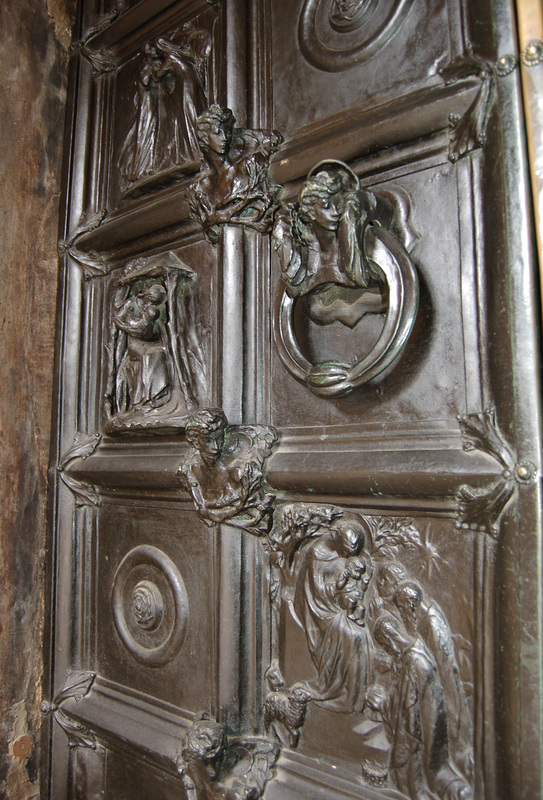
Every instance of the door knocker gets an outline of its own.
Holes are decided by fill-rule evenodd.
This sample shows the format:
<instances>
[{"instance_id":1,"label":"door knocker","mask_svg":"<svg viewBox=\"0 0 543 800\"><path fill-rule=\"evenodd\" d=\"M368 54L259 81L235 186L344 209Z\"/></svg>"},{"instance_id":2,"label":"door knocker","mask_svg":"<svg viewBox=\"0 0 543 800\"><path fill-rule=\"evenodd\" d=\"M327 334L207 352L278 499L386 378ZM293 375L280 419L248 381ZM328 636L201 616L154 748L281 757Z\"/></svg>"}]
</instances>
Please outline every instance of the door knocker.
<instances>
[{"instance_id":1,"label":"door knocker","mask_svg":"<svg viewBox=\"0 0 543 800\"><path fill-rule=\"evenodd\" d=\"M272 239L281 267L281 280L276 294L274 316L274 337L279 356L289 373L316 394L323 397L338 397L346 395L378 375L397 358L409 338L417 313L419 292L417 272L408 253L418 238L408 224L409 204L407 196L398 190L375 193L361 188L357 175L341 161L328 160L319 163L310 172L302 187L298 203L285 204L277 213ZM366 314L384 314L384 324L376 342L364 355L355 354L348 360L329 360L313 363L303 354L297 337L294 315L296 302L304 298L304 315L317 325L326 326L338 322L353 330Z\"/></svg>"}]
</instances>

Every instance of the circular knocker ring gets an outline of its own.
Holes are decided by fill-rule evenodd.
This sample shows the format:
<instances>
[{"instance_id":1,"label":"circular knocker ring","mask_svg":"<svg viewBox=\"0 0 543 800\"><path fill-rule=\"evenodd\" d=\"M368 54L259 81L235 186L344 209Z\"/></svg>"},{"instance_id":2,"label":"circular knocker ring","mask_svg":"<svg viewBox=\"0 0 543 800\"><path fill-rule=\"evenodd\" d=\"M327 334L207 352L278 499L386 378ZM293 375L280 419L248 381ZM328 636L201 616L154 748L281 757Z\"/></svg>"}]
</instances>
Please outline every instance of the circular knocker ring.
<instances>
[{"instance_id":1,"label":"circular knocker ring","mask_svg":"<svg viewBox=\"0 0 543 800\"><path fill-rule=\"evenodd\" d=\"M282 362L291 375L309 387L312 392L322 397L340 397L346 395L378 375L396 359L405 345L412 330L418 307L419 288L416 270L403 246L391 233L377 225L366 228L366 251L369 259L378 265L384 277L388 292L388 304L384 326L376 343L369 353L354 363L331 361L314 364L308 361L302 353L296 338L294 327L294 314L295 298L290 297L283 281L279 286L275 302L275 320L274 329L276 346Z\"/></svg>"}]
</instances>

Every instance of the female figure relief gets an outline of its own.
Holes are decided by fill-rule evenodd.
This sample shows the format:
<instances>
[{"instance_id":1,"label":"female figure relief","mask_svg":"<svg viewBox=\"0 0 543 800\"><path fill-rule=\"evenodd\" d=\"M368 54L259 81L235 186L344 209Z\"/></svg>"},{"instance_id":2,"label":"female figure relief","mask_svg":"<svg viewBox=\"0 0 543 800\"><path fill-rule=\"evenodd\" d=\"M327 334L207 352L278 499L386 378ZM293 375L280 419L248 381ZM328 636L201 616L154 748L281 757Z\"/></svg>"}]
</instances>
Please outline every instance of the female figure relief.
<instances>
[{"instance_id":1,"label":"female figure relief","mask_svg":"<svg viewBox=\"0 0 543 800\"><path fill-rule=\"evenodd\" d=\"M166 332L160 316L167 294L163 286L157 283L124 300L112 319L118 331L125 333L125 350L118 368L116 402L117 407L122 414L128 412L131 407L158 408L169 400L171 389L166 352Z\"/></svg>"},{"instance_id":2,"label":"female figure relief","mask_svg":"<svg viewBox=\"0 0 543 800\"><path fill-rule=\"evenodd\" d=\"M158 77L158 71L162 62L157 53L156 47L151 43L147 43L144 49L145 59L138 78L138 88L133 100L136 112L120 151L119 160L119 169L122 176L128 184L156 171L156 147L160 114L159 110L162 102L161 95L165 89Z\"/></svg>"},{"instance_id":3,"label":"female figure relief","mask_svg":"<svg viewBox=\"0 0 543 800\"><path fill-rule=\"evenodd\" d=\"M276 303L275 338L280 357L290 373L314 392L323 396L342 396L374 377L393 361L404 346L413 326L418 302L418 279L406 249L413 245L414 235L407 222L408 204L404 194L383 193L379 196L362 188L356 175L343 163L329 160L321 163L311 170L302 187L298 203L288 203L276 215L273 233L273 245L279 260L282 281L279 287ZM293 322L294 301L304 297L304 312L311 321L322 326L338 322L353 329L366 314L387 312L381 334L370 352L347 360L312 364L302 352L296 339Z\"/></svg>"},{"instance_id":4,"label":"female figure relief","mask_svg":"<svg viewBox=\"0 0 543 800\"><path fill-rule=\"evenodd\" d=\"M210 53L210 38L207 32L198 30L188 22L182 29L180 42L176 41L177 32L146 44L144 50L144 61L138 79L138 88L133 101L136 112L119 153L119 170L126 184L131 184L163 170L190 165L199 160L200 154L196 133L196 118L207 106L204 75L206 61Z\"/></svg>"},{"instance_id":5,"label":"female figure relief","mask_svg":"<svg viewBox=\"0 0 543 800\"><path fill-rule=\"evenodd\" d=\"M210 44L206 37L202 42L198 37L198 32L191 29L190 43L178 45L166 37L159 38L156 43L157 51L164 58L157 74L159 79L165 78L168 90L164 97L164 113L170 133L169 137L160 142L159 149L164 155L164 167L187 162L196 161L201 157L196 134L196 118L207 107L207 100L201 75L198 66L209 56ZM193 48L199 43L198 52Z\"/></svg>"},{"instance_id":6,"label":"female figure relief","mask_svg":"<svg viewBox=\"0 0 543 800\"><path fill-rule=\"evenodd\" d=\"M293 606L297 617L306 633L309 651L317 672L314 700L326 701L327 708L349 713L363 710L365 694L370 678L370 668L367 633L364 621L364 597L371 575L371 562L365 550L365 533L360 518L346 513L343 518L336 520L327 531L300 550Z\"/></svg>"},{"instance_id":7,"label":"female figure relief","mask_svg":"<svg viewBox=\"0 0 543 800\"><path fill-rule=\"evenodd\" d=\"M357 181L347 170L323 169L304 182L297 209L292 203L278 213L274 230L274 246L279 256L287 289L291 297L307 295L309 316L317 324L328 324L336 320L353 328L365 313L383 311L385 306L382 294L383 276L378 266L368 260L364 246L365 227L372 221L376 203L375 195L356 191Z\"/></svg>"},{"instance_id":8,"label":"female figure relief","mask_svg":"<svg viewBox=\"0 0 543 800\"><path fill-rule=\"evenodd\" d=\"M112 284L109 383L106 406L109 430L166 426L183 427L188 416L197 409L206 385L203 353L198 330L199 311L196 295L196 275L175 253L169 252L128 262Z\"/></svg>"}]
</instances>

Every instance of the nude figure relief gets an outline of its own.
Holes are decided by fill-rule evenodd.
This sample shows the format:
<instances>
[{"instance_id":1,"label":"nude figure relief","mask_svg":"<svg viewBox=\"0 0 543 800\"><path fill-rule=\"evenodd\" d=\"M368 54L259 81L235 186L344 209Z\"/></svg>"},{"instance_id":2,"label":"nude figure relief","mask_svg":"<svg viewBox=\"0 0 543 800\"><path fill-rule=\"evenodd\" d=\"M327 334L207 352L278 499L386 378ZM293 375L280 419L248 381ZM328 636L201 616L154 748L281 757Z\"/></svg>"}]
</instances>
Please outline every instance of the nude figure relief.
<instances>
[{"instance_id":1,"label":"nude figure relief","mask_svg":"<svg viewBox=\"0 0 543 800\"><path fill-rule=\"evenodd\" d=\"M266 536L272 525L274 495L267 493L264 488L264 463L270 454L277 435L273 428L259 425L229 425L222 409L205 409L189 418L186 428L186 437L191 449L178 470L178 476L182 484L190 493L198 516L209 526L220 523L224 523L257 536Z\"/></svg>"},{"instance_id":2,"label":"nude figure relief","mask_svg":"<svg viewBox=\"0 0 543 800\"><path fill-rule=\"evenodd\" d=\"M282 141L282 136L276 131L255 130L235 127L235 119L230 109L214 104L200 115L196 122L197 135L204 162L201 172L191 189L191 207L194 215L200 222L208 239L213 243L218 242L221 226L225 224L242 225L266 234L271 228L280 187L271 184L268 175L269 160Z\"/></svg>"}]
</instances>

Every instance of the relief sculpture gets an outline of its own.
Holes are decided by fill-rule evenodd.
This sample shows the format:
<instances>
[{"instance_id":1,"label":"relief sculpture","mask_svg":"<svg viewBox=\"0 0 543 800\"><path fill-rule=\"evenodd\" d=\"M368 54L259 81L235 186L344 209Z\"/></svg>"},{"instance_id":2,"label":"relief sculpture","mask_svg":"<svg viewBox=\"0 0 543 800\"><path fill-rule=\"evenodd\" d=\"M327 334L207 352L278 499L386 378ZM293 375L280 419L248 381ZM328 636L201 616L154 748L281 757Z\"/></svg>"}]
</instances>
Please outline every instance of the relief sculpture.
<instances>
[{"instance_id":1,"label":"relief sculpture","mask_svg":"<svg viewBox=\"0 0 543 800\"><path fill-rule=\"evenodd\" d=\"M205 713L198 716L188 730L178 754L177 766L186 794L187 800L258 800L262 795L266 785L273 777L275 764L279 754L278 744L259 737L229 738L223 725L214 721Z\"/></svg>"},{"instance_id":2,"label":"relief sculpture","mask_svg":"<svg viewBox=\"0 0 543 800\"><path fill-rule=\"evenodd\" d=\"M167 170L170 179L190 169L196 171L200 155L196 132L196 118L207 106L205 71L211 48L211 39L208 33L187 22L181 29L145 45L137 89L133 99L135 113L119 153L119 169L125 184L133 194L146 186L152 188L148 177ZM168 176L162 175L160 181L164 182Z\"/></svg>"},{"instance_id":3,"label":"relief sculpture","mask_svg":"<svg viewBox=\"0 0 543 800\"><path fill-rule=\"evenodd\" d=\"M225 523L258 536L266 535L271 528L274 496L265 492L263 485L263 466L278 436L273 428L259 425L229 425L222 409L206 409L191 417L186 426L186 437L191 449L178 471L179 480L191 495L198 515L209 526L219 523Z\"/></svg>"},{"instance_id":4,"label":"relief sculpture","mask_svg":"<svg viewBox=\"0 0 543 800\"><path fill-rule=\"evenodd\" d=\"M372 572L371 558L365 548L368 532L360 516L347 514L334 507L307 508L302 506L290 506L283 510L281 519L268 538L266 546L272 557L272 562L280 574L281 594L288 597L290 609L306 636L308 647L317 675L307 687L312 699L325 702L328 708L339 711L361 711L365 701L365 692L370 680L367 629L365 623L364 595Z\"/></svg>"},{"instance_id":5,"label":"relief sculpture","mask_svg":"<svg viewBox=\"0 0 543 800\"><path fill-rule=\"evenodd\" d=\"M428 575L439 556L436 549L408 518L367 517L337 507L294 504L283 506L264 544L271 557L270 587L272 602L272 664L266 675L271 690L264 701L264 725L287 747L297 747L309 704L324 709L352 715L353 730L361 733L360 755L362 776L369 785L393 787L410 800L471 800L473 796L473 737L471 713L456 651L463 637L453 636L445 614L422 583L400 560L402 553L411 553L416 564L424 566ZM313 677L301 676L287 689L280 666L283 606L305 634L309 655L315 671ZM377 741L381 730L389 744L369 747L371 737Z\"/></svg>"},{"instance_id":6,"label":"relief sculpture","mask_svg":"<svg viewBox=\"0 0 543 800\"><path fill-rule=\"evenodd\" d=\"M128 263L114 283L111 310L110 371L107 398L108 426L110 431L170 426L183 426L189 414L198 408L198 402L205 392L205 371L201 345L196 331L197 323L196 274L172 252L146 258L140 258Z\"/></svg>"},{"instance_id":7,"label":"relief sculpture","mask_svg":"<svg viewBox=\"0 0 543 800\"><path fill-rule=\"evenodd\" d=\"M230 109L214 104L199 116L196 123L198 139L204 160L204 166L191 190L191 206L194 216L200 221L208 239L214 243L218 242L220 227L224 223L244 225L264 233L270 230L279 188L270 183L268 175L269 159L282 141L281 135L275 131L255 130L235 127L235 119Z\"/></svg>"},{"instance_id":8,"label":"relief sculpture","mask_svg":"<svg viewBox=\"0 0 543 800\"><path fill-rule=\"evenodd\" d=\"M409 205L404 194L388 192L378 195L361 188L358 178L345 163L330 160L322 162L312 169L302 187L298 202L285 205L277 212L273 233L273 243L281 268L281 281L276 295L274 329L275 341L280 357L290 374L320 396L331 397L346 395L380 373L396 359L407 342L415 320L418 304L418 280L415 268L408 254L416 238L408 223ZM295 304L301 301L305 318L318 326L329 326L337 323L354 330L366 314L384 314L384 322L377 340L367 353L349 353L349 360L328 360L313 364L303 353L297 338L294 320Z\"/></svg>"}]
</instances>

